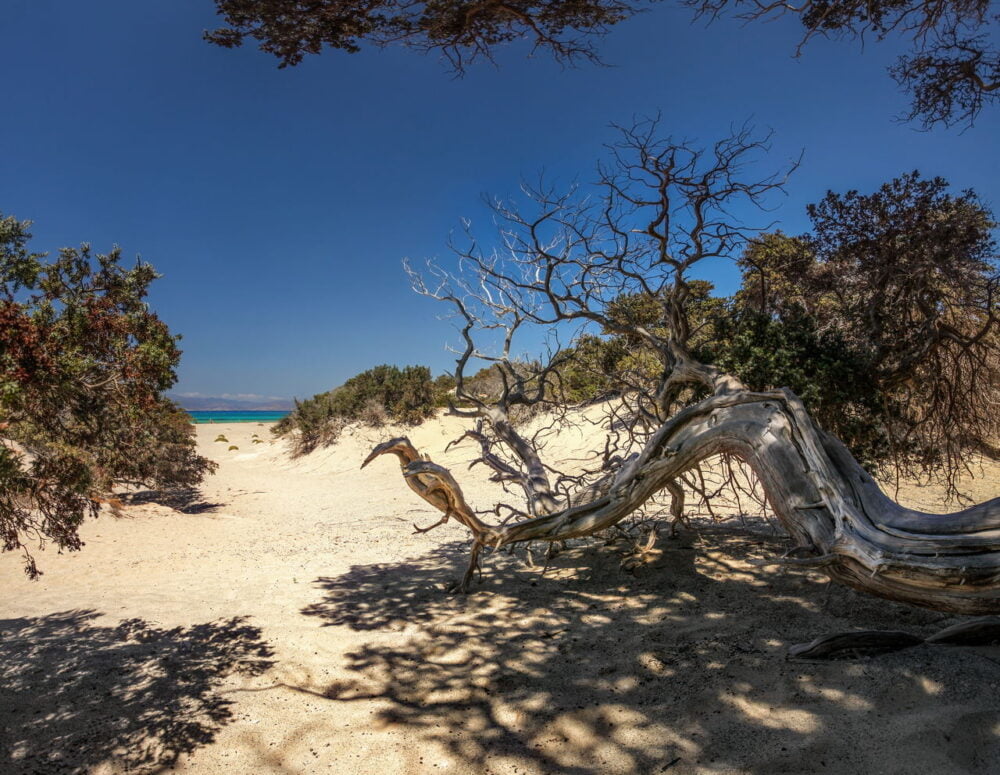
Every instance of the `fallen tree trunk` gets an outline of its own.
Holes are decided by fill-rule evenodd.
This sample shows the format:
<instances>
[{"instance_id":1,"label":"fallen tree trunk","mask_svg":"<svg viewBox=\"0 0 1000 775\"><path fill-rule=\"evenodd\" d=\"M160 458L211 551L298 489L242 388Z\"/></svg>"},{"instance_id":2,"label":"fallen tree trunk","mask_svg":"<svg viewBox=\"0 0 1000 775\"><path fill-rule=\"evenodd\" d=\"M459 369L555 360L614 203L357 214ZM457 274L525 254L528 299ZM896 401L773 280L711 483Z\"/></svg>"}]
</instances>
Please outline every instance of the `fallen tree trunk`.
<instances>
[{"instance_id":1,"label":"fallen tree trunk","mask_svg":"<svg viewBox=\"0 0 1000 775\"><path fill-rule=\"evenodd\" d=\"M456 481L446 469L420 456L405 437L377 446L362 465L385 453L397 454L409 485L435 507L466 525L473 534L472 559L462 587L468 586L481 549L537 540L556 541L589 535L618 523L685 472L711 456L726 453L743 460L761 480L772 508L796 545L798 557L775 562L816 567L840 583L885 598L954 613L979 614L1000 612L1000 498L946 516L905 509L888 498L839 441L818 430L799 399L789 391L755 392L741 390L717 394L678 413L659 428L638 456L625 463L604 495L542 516L500 527L483 523L466 501Z\"/></svg>"}]
</instances>

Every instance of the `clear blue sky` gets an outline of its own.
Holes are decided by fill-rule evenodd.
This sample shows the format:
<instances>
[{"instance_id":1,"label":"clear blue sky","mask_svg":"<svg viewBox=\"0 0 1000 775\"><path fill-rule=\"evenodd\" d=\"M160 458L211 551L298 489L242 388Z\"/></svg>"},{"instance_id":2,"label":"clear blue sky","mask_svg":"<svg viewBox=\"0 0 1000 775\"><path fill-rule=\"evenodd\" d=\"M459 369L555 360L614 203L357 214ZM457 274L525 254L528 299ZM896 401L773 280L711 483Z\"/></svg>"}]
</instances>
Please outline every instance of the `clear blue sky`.
<instances>
[{"instance_id":1,"label":"clear blue sky","mask_svg":"<svg viewBox=\"0 0 1000 775\"><path fill-rule=\"evenodd\" d=\"M101 252L114 244L153 263L165 276L154 285L151 302L172 329L184 335L179 391L205 394L312 395L375 363L426 363L439 372L451 363L443 344L454 337L434 304L411 293L400 267L401 258L447 257L445 242L463 215L484 221L481 194L508 194L543 168L555 178L590 180L603 143L614 138L607 124L659 112L672 133L709 142L747 119L776 132L771 158L776 168L804 149L805 158L776 217L789 232L805 228L803 208L826 190L867 189L912 168L976 190L996 208L1000 206L1000 115L984 115L973 130L921 132L892 120L907 104L884 72L894 53L884 46L815 41L798 61L791 57L798 29L790 21L744 28L733 22L691 26L687 12L666 5L612 31L600 46L611 67L563 68L543 56L528 60L520 46L499 52L499 68L482 64L456 80L436 58L396 48L350 56L333 51L288 70L252 47L226 52L201 41L202 30L216 26L212 0L3 0L0 29L3 116L0 120L0 211L34 221L35 250L88 242ZM733 271L720 266L713 278L724 292L733 289Z\"/></svg>"}]
</instances>

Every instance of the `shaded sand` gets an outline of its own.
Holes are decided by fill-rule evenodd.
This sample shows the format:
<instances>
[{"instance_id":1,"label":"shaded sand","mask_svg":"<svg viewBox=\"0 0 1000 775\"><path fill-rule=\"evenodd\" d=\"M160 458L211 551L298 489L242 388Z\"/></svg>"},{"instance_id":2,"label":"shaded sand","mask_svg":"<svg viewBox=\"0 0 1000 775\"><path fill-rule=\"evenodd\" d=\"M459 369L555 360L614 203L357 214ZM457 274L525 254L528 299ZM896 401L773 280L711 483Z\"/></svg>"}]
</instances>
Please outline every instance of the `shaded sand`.
<instances>
[{"instance_id":1,"label":"shaded sand","mask_svg":"<svg viewBox=\"0 0 1000 775\"><path fill-rule=\"evenodd\" d=\"M361 473L357 466L377 436L354 433L334 447L291 462L262 426L199 425L200 445L221 467L201 490L166 503L146 495L121 520L106 516L85 526L86 548L77 554L40 553L41 581L25 581L17 556L0 556L0 772L390 773L1000 773L1000 648L917 648L881 657L826 663L786 661L788 645L856 627L932 632L958 619L874 600L828 584L820 574L749 565L785 547L764 525L734 533L707 526L668 542L656 562L627 575L614 547L575 547L558 556L544 576L507 554L487 559L484 580L469 597L444 592L465 566L466 536L451 524L426 535L413 535L411 523L428 524L437 517L403 485L395 461L382 459ZM471 446L441 452L462 426L452 419L430 422L411 433L416 444L456 471L472 502L483 506L494 499L481 467L464 473ZM997 469L990 469L976 483L983 497L997 494ZM926 488L903 494L928 506L940 495Z\"/></svg>"}]
</instances>

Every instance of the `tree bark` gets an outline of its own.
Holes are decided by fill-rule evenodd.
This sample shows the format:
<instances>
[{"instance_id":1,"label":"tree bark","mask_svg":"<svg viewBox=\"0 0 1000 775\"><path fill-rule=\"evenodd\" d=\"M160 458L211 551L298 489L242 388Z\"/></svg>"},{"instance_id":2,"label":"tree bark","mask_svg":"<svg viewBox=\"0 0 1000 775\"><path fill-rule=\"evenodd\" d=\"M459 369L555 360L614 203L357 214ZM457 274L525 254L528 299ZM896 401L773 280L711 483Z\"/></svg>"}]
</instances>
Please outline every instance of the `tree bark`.
<instances>
[{"instance_id":1,"label":"tree bark","mask_svg":"<svg viewBox=\"0 0 1000 775\"><path fill-rule=\"evenodd\" d=\"M713 455L729 453L744 461L761 480L772 508L804 557L775 562L816 567L838 582L873 595L948 612L971 614L1000 613L1000 497L950 515L928 514L904 508L887 497L841 443L816 427L799 399L788 390L756 393L745 390L719 393L678 413L659 428L639 455L621 468L605 495L505 527L488 525L477 518L448 470L420 457L405 438L378 446L362 465L389 451L398 455L409 485L436 508L458 517L472 532L474 557L480 549L536 540L557 541L593 534L620 521L690 468Z\"/></svg>"}]
</instances>

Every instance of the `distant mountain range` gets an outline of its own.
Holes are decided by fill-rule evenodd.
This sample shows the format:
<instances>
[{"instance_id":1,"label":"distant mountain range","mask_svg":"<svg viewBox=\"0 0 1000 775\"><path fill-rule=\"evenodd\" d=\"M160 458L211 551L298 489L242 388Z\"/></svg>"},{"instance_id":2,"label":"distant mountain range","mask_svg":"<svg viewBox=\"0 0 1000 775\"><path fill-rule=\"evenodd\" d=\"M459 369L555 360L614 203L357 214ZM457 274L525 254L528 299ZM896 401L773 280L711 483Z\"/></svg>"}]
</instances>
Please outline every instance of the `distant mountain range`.
<instances>
[{"instance_id":1,"label":"distant mountain range","mask_svg":"<svg viewBox=\"0 0 1000 775\"><path fill-rule=\"evenodd\" d=\"M244 400L216 397L168 396L184 409L191 411L291 411L294 406L292 399L271 399L263 397L258 400Z\"/></svg>"}]
</instances>

